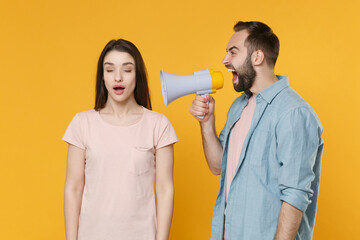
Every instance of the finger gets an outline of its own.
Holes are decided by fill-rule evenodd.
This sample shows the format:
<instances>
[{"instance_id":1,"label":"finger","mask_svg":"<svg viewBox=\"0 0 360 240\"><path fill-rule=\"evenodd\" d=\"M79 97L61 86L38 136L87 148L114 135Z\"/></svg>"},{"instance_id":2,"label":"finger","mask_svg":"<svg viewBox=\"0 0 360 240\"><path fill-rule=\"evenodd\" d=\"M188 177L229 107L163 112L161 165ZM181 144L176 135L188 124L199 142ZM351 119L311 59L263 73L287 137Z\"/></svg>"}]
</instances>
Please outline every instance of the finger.
<instances>
[{"instance_id":1,"label":"finger","mask_svg":"<svg viewBox=\"0 0 360 240\"><path fill-rule=\"evenodd\" d=\"M212 103L216 100L210 95L207 95L207 100L211 103Z\"/></svg>"},{"instance_id":2,"label":"finger","mask_svg":"<svg viewBox=\"0 0 360 240\"><path fill-rule=\"evenodd\" d=\"M196 99L194 100L193 101L192 106L203 107L204 108L208 108L207 100L206 102L199 101Z\"/></svg>"},{"instance_id":3,"label":"finger","mask_svg":"<svg viewBox=\"0 0 360 240\"><path fill-rule=\"evenodd\" d=\"M195 117L200 116L204 116L206 113L202 111L191 110L190 113Z\"/></svg>"},{"instance_id":4,"label":"finger","mask_svg":"<svg viewBox=\"0 0 360 240\"><path fill-rule=\"evenodd\" d=\"M206 103L207 102L207 98L205 98L200 95L196 95L195 100L197 100L201 102L205 102Z\"/></svg>"},{"instance_id":5,"label":"finger","mask_svg":"<svg viewBox=\"0 0 360 240\"><path fill-rule=\"evenodd\" d=\"M202 106L195 105L191 105L190 109L194 111L203 112L205 113L209 111L209 109L208 105Z\"/></svg>"},{"instance_id":6,"label":"finger","mask_svg":"<svg viewBox=\"0 0 360 240\"><path fill-rule=\"evenodd\" d=\"M209 110L208 106L204 107L197 106L193 106L192 109L194 111L200 112L207 113Z\"/></svg>"}]
</instances>

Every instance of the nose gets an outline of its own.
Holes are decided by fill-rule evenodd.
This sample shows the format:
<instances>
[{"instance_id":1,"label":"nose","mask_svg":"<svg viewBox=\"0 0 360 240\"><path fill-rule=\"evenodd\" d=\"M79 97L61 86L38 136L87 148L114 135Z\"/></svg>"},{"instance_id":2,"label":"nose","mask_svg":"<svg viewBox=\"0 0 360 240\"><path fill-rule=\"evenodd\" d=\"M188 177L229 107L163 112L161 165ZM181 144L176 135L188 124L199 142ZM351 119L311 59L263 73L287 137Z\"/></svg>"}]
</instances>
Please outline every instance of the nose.
<instances>
[{"instance_id":1,"label":"nose","mask_svg":"<svg viewBox=\"0 0 360 240\"><path fill-rule=\"evenodd\" d=\"M228 52L223 59L222 62L224 65L229 65L230 64L230 60Z\"/></svg>"},{"instance_id":2,"label":"nose","mask_svg":"<svg viewBox=\"0 0 360 240\"><path fill-rule=\"evenodd\" d=\"M120 71L121 70L117 70L116 72L115 70L115 81L117 82L121 82L122 81L122 77Z\"/></svg>"}]
</instances>

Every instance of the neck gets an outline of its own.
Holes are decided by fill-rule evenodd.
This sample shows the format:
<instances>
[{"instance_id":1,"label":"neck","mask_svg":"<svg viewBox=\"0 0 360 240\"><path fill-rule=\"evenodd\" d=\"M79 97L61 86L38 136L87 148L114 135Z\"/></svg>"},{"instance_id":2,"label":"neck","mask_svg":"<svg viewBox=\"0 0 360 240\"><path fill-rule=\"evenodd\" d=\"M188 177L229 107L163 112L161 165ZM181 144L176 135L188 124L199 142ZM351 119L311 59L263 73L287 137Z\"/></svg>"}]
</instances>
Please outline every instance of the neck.
<instances>
[{"instance_id":1,"label":"neck","mask_svg":"<svg viewBox=\"0 0 360 240\"><path fill-rule=\"evenodd\" d=\"M257 94L274 83L278 81L278 79L275 74L274 71L274 69L266 68L260 68L256 70L257 75L254 81L253 85L250 89L251 92L255 95Z\"/></svg>"},{"instance_id":2,"label":"neck","mask_svg":"<svg viewBox=\"0 0 360 240\"><path fill-rule=\"evenodd\" d=\"M100 110L103 113L110 114L116 116L124 116L135 113L138 113L142 111L142 106L138 105L134 97L128 99L128 100L120 102L115 102L112 98L108 97L108 99L106 103L104 108Z\"/></svg>"}]
</instances>

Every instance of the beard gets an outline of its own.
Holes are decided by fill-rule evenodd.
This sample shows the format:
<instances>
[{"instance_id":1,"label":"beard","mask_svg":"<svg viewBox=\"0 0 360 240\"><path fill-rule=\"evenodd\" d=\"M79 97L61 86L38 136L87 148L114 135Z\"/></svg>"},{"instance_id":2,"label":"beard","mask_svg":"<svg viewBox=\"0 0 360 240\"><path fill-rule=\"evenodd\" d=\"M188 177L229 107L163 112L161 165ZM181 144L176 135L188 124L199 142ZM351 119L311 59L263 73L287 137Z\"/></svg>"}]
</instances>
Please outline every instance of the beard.
<instances>
[{"instance_id":1,"label":"beard","mask_svg":"<svg viewBox=\"0 0 360 240\"><path fill-rule=\"evenodd\" d=\"M238 77L238 83L234 83L234 87L235 91L240 92L249 92L249 90L252 86L254 82L256 76L256 72L251 62L251 54L248 54L247 58L245 60L244 64L237 69L236 70Z\"/></svg>"}]
</instances>

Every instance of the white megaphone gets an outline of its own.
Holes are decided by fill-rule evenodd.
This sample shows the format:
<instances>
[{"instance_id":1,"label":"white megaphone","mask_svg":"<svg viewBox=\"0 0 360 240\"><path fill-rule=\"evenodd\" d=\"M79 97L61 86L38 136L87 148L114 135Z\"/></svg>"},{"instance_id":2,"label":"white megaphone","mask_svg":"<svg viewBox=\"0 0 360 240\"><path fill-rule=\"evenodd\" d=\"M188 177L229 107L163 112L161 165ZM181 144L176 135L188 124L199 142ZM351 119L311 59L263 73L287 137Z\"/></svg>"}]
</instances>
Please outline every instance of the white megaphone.
<instances>
[{"instance_id":1,"label":"white megaphone","mask_svg":"<svg viewBox=\"0 0 360 240\"><path fill-rule=\"evenodd\" d=\"M221 89L223 87L224 79L222 73L219 71L215 71L207 69L205 70L192 72L194 73L190 75L179 75L168 73L162 70L160 72L161 83L163 98L165 105L166 106L173 101L178 98L186 95L195 93L200 95L205 98L209 93L215 93L217 89ZM204 116L199 116L197 117L201 118Z\"/></svg>"},{"instance_id":2,"label":"white megaphone","mask_svg":"<svg viewBox=\"0 0 360 240\"><path fill-rule=\"evenodd\" d=\"M219 71L215 71L207 69L205 70L192 72L194 73L190 75L179 75L168 73L162 70L160 72L161 83L163 98L165 105L166 106L173 101L178 98L186 95L195 93L200 95L205 98L209 93L215 93L217 89L221 89L223 87L224 79L222 73ZM201 120L204 116L198 116Z\"/></svg>"}]
</instances>

